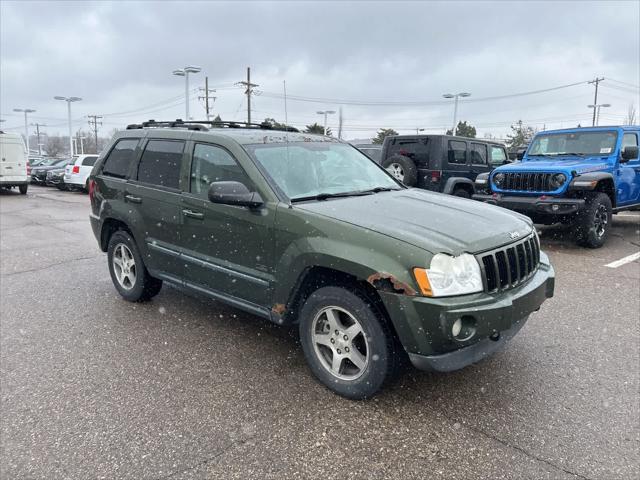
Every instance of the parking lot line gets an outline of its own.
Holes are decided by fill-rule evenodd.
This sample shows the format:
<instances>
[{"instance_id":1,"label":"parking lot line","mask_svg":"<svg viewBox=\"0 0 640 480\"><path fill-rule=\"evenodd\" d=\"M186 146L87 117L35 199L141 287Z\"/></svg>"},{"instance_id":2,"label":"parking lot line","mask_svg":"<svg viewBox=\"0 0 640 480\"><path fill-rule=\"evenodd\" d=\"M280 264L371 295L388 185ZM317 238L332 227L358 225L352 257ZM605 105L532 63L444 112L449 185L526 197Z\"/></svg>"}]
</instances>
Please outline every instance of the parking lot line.
<instances>
[{"instance_id":1,"label":"parking lot line","mask_svg":"<svg viewBox=\"0 0 640 480\"><path fill-rule=\"evenodd\" d=\"M638 259L640 259L640 252L639 252L632 254L610 263L605 265L606 267L613 268L617 268L623 265L634 261Z\"/></svg>"}]
</instances>

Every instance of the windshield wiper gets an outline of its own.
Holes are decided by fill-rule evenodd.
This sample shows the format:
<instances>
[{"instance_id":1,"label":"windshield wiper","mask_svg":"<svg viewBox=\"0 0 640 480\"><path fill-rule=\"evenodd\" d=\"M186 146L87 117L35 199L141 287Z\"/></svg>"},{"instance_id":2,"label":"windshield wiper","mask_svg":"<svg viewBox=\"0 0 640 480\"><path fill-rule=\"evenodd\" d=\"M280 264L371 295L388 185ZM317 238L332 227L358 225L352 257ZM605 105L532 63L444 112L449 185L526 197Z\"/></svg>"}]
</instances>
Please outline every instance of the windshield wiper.
<instances>
[{"instance_id":1,"label":"windshield wiper","mask_svg":"<svg viewBox=\"0 0 640 480\"><path fill-rule=\"evenodd\" d=\"M365 193L376 193L392 191L396 191L401 190L401 188L383 187L376 187L374 188L360 191L358 192Z\"/></svg>"},{"instance_id":2,"label":"windshield wiper","mask_svg":"<svg viewBox=\"0 0 640 480\"><path fill-rule=\"evenodd\" d=\"M546 154L544 155L551 156L582 156L587 155L583 153L565 152L560 152L558 153L554 153Z\"/></svg>"},{"instance_id":3,"label":"windshield wiper","mask_svg":"<svg viewBox=\"0 0 640 480\"><path fill-rule=\"evenodd\" d=\"M375 192L367 191L350 191L352 192L331 193L325 192L307 196L291 198L291 203L295 202L311 200L324 200L332 198L342 198L346 197L359 196L369 195Z\"/></svg>"}]
</instances>

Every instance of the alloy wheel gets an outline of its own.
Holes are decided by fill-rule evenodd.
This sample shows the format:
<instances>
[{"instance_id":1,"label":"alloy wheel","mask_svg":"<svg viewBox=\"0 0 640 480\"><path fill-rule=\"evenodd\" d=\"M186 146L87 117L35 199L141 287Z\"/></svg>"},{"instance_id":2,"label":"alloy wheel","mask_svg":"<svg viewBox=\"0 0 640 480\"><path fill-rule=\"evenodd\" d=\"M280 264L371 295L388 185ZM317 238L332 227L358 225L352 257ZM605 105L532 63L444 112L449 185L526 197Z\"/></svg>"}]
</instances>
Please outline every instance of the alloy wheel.
<instances>
[{"instance_id":1,"label":"alloy wheel","mask_svg":"<svg viewBox=\"0 0 640 480\"><path fill-rule=\"evenodd\" d=\"M114 250L112 262L116 278L121 287L129 291L134 286L136 281L137 269L133 255L130 249L124 244L117 244Z\"/></svg>"},{"instance_id":2,"label":"alloy wheel","mask_svg":"<svg viewBox=\"0 0 640 480\"><path fill-rule=\"evenodd\" d=\"M397 163L391 163L386 169L387 171L397 179L401 181L404 181L404 173L403 169L401 165Z\"/></svg>"},{"instance_id":3,"label":"alloy wheel","mask_svg":"<svg viewBox=\"0 0 640 480\"><path fill-rule=\"evenodd\" d=\"M344 380L354 380L360 377L365 371L370 360L370 351L366 335L361 325L355 317L345 309L335 306L330 306L322 309L315 317L312 323L312 341L315 354L325 369L335 377Z\"/></svg>"}]
</instances>

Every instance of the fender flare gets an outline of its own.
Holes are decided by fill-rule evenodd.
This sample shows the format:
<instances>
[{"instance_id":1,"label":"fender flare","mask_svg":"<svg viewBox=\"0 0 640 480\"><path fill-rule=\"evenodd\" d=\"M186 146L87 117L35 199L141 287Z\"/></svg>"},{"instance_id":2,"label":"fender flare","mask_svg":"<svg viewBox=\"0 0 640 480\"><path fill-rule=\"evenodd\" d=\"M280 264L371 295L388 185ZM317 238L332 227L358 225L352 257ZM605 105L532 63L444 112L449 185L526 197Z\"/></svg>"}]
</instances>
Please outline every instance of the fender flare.
<instances>
[{"instance_id":1,"label":"fender flare","mask_svg":"<svg viewBox=\"0 0 640 480\"><path fill-rule=\"evenodd\" d=\"M475 193L474 182L468 178L464 177L450 177L446 182L443 189L443 193L448 194L452 194L455 189L458 185L463 184L471 189L471 194Z\"/></svg>"}]
</instances>

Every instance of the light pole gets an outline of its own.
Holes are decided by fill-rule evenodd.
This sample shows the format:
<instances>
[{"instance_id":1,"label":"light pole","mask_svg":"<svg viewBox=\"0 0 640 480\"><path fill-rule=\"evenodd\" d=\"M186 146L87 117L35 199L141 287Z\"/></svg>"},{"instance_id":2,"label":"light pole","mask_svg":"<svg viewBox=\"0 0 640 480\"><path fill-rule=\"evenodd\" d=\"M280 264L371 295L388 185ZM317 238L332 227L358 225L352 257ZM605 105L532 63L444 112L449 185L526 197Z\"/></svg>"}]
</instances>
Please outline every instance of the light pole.
<instances>
[{"instance_id":1,"label":"light pole","mask_svg":"<svg viewBox=\"0 0 640 480\"><path fill-rule=\"evenodd\" d=\"M29 152L29 141L28 122L28 118L27 120L28 113L32 113L36 111L37 110L31 109L20 109L14 108L13 111L16 112L23 112L24 114L25 139L28 154Z\"/></svg>"},{"instance_id":2,"label":"light pole","mask_svg":"<svg viewBox=\"0 0 640 480\"><path fill-rule=\"evenodd\" d=\"M68 129L69 141L70 157L73 157L74 152L73 143L72 127L71 112L71 103L83 100L79 97L73 97L55 96L54 99L68 102L67 103L68 115Z\"/></svg>"},{"instance_id":3,"label":"light pole","mask_svg":"<svg viewBox=\"0 0 640 480\"><path fill-rule=\"evenodd\" d=\"M454 111L453 122L452 135L455 136L457 123L457 117L458 101L460 97L467 97L471 96L471 93L465 92L459 92L461 93L454 94L448 93L443 95L443 97L449 99L454 98Z\"/></svg>"},{"instance_id":4,"label":"light pole","mask_svg":"<svg viewBox=\"0 0 640 480\"><path fill-rule=\"evenodd\" d=\"M185 76L185 121L189 121L189 73L197 73L201 71L201 68L196 66L186 66L185 68L173 70L172 74L178 76Z\"/></svg>"},{"instance_id":5,"label":"light pole","mask_svg":"<svg viewBox=\"0 0 640 480\"><path fill-rule=\"evenodd\" d=\"M601 107L611 107L611 104L606 103L604 104L600 104L588 105L588 108L593 108L594 110L594 114L595 122L594 126L598 126L599 124L599 119L600 111Z\"/></svg>"},{"instance_id":6,"label":"light pole","mask_svg":"<svg viewBox=\"0 0 640 480\"><path fill-rule=\"evenodd\" d=\"M324 134L326 137L327 133L327 115L330 114L334 114L337 112L328 110L326 111L317 111L317 114L322 115L324 115Z\"/></svg>"}]
</instances>

